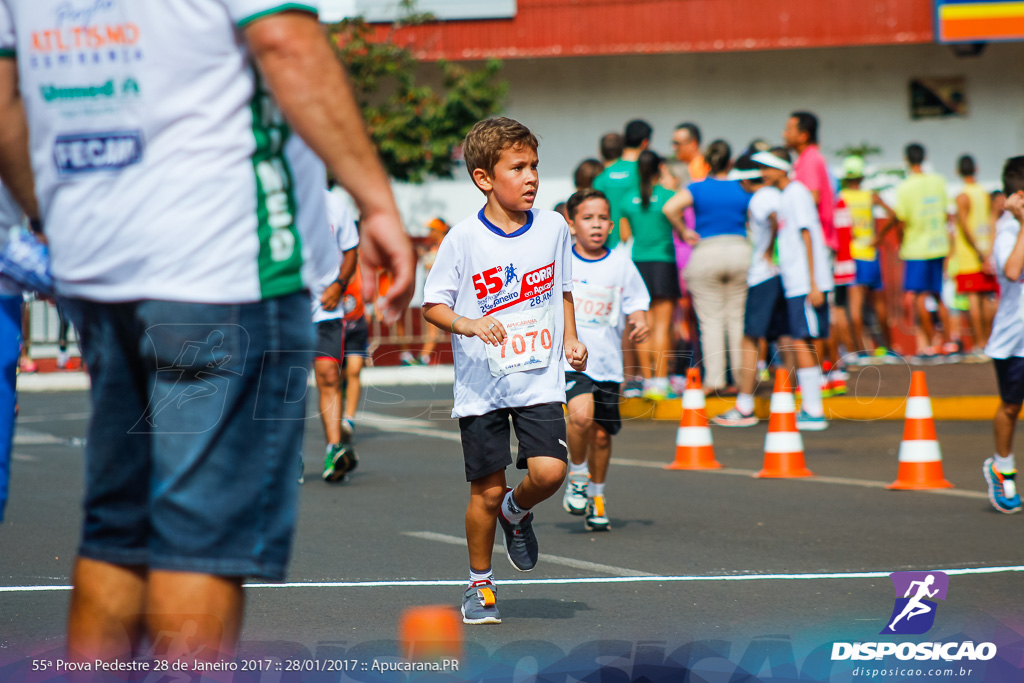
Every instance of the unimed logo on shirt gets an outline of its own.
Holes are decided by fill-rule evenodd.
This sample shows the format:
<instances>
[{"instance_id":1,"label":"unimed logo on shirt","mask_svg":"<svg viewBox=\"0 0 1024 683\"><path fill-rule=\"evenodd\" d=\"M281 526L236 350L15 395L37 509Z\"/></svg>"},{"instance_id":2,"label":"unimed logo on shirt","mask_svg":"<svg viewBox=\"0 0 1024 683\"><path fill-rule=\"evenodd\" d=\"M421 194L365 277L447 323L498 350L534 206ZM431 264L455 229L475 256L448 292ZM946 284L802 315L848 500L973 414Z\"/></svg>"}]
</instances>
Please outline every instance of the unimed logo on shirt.
<instances>
[{"instance_id":1,"label":"unimed logo on shirt","mask_svg":"<svg viewBox=\"0 0 1024 683\"><path fill-rule=\"evenodd\" d=\"M141 160L143 148L141 131L115 131L104 132L60 135L54 142L53 157L59 174L64 175L100 171L120 170Z\"/></svg>"}]
</instances>

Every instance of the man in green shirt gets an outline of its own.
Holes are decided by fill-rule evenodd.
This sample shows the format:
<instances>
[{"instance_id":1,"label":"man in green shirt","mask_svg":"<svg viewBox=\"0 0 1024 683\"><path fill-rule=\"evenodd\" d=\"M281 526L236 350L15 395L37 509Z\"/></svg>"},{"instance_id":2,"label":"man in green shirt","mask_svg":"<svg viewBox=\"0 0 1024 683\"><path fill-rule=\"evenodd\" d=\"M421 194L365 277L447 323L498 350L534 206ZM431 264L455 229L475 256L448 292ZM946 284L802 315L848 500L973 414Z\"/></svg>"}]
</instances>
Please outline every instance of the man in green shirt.
<instances>
[{"instance_id":1,"label":"man in green shirt","mask_svg":"<svg viewBox=\"0 0 1024 683\"><path fill-rule=\"evenodd\" d=\"M925 150L920 144L912 143L905 148L905 155L911 173L898 189L895 210L902 234L899 256L905 263L904 290L915 294L918 330L924 334L925 345L919 352L920 360L935 361L939 356L956 353L956 347L951 343L949 314L942 300L944 261L950 250L950 239L948 230L947 195L944 178L936 174L923 172ZM926 303L928 296L934 297L942 326L943 346L932 347L935 330Z\"/></svg>"},{"instance_id":2,"label":"man in green shirt","mask_svg":"<svg viewBox=\"0 0 1024 683\"><path fill-rule=\"evenodd\" d=\"M613 229L608 238L605 246L610 249L615 247L620 240L619 234L619 222L623 214L624 201L639 190L639 179L637 171L637 159L642 151L648 148L653 130L647 122L638 119L628 122L623 135L624 147L621 158L606 168L594 181L594 188L604 193L608 198L611 208L611 217L614 223Z\"/></svg>"}]
</instances>

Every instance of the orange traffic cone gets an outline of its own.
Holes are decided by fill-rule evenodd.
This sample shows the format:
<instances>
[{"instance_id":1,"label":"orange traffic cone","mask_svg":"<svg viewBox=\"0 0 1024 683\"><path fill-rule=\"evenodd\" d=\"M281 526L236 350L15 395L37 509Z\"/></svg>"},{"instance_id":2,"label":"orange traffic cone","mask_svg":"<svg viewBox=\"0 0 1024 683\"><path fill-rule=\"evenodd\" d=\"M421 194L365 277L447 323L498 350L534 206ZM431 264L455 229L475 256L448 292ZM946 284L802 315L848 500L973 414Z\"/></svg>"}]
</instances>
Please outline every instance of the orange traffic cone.
<instances>
[{"instance_id":1,"label":"orange traffic cone","mask_svg":"<svg viewBox=\"0 0 1024 683\"><path fill-rule=\"evenodd\" d=\"M926 385L925 372L915 371L912 375L910 392L906 404L905 424L904 433L899 452L899 463L897 480L886 488L895 490L946 488L954 487L944 477L940 447L936 435L931 404Z\"/></svg>"},{"instance_id":2,"label":"orange traffic cone","mask_svg":"<svg viewBox=\"0 0 1024 683\"><path fill-rule=\"evenodd\" d=\"M802 439L796 425L795 402L790 383L788 370L781 369L776 372L776 379L770 406L769 426L765 441L765 456L763 469L756 475L761 478L792 478L813 476L812 472L806 468Z\"/></svg>"},{"instance_id":3,"label":"orange traffic cone","mask_svg":"<svg viewBox=\"0 0 1024 683\"><path fill-rule=\"evenodd\" d=\"M689 368L687 375L687 383L682 399L683 410L677 434L675 460L665 468L675 470L716 469L724 467L715 459L711 432L705 410L705 398L701 384L699 368Z\"/></svg>"},{"instance_id":4,"label":"orange traffic cone","mask_svg":"<svg viewBox=\"0 0 1024 683\"><path fill-rule=\"evenodd\" d=\"M447 606L421 606L407 609L402 613L399 626L399 639L403 656L410 661L434 661L442 659L461 659L463 647L462 620L455 610Z\"/></svg>"}]
</instances>

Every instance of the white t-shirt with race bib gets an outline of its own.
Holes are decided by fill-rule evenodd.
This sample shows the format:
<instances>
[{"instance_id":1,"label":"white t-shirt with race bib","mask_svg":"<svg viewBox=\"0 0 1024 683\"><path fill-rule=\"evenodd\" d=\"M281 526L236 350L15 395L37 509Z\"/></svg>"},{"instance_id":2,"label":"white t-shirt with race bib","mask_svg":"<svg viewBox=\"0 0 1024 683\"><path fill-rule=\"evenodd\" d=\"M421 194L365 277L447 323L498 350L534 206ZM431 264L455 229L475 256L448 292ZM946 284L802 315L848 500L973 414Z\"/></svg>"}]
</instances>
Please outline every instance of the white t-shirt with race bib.
<instances>
[{"instance_id":1,"label":"white t-shirt with race bib","mask_svg":"<svg viewBox=\"0 0 1024 683\"><path fill-rule=\"evenodd\" d=\"M814 262L814 276L818 289L824 293L833 290L833 280L828 250L825 245L818 212L810 192L800 181L791 181L782 192L778 215L778 232L777 241L780 267L785 297L790 298L810 294L810 283L806 249L801 232L807 230L810 235Z\"/></svg>"},{"instance_id":2,"label":"white t-shirt with race bib","mask_svg":"<svg viewBox=\"0 0 1024 683\"><path fill-rule=\"evenodd\" d=\"M773 231L769 218L774 213L777 217L781 201L781 193L776 187L764 186L755 191L748 206L750 239L753 249L747 279L748 286L752 287L779 275L779 268L774 262L765 259L763 254L773 246Z\"/></svg>"},{"instance_id":3,"label":"white t-shirt with race bib","mask_svg":"<svg viewBox=\"0 0 1024 683\"><path fill-rule=\"evenodd\" d=\"M1021 280L1011 281L1005 277L1005 269L1006 263L1016 243L1021 227L1019 222L1008 212L1004 212L996 224L996 235L992 253L996 268L996 273L1000 287L1000 298L997 311L992 323L992 331L985 349L986 356L1003 360L1015 356L1024 358L1024 306L1022 300L1024 289Z\"/></svg>"},{"instance_id":4,"label":"white t-shirt with race bib","mask_svg":"<svg viewBox=\"0 0 1024 683\"><path fill-rule=\"evenodd\" d=\"M571 241L569 229L561 215L552 211L530 210L526 226L508 235L486 219L483 210L455 225L442 241L424 287L424 303L446 304L458 314L475 319L489 314L501 320L508 334L505 344L496 348L475 337L452 336L455 367L455 401L452 417L476 416L499 409L565 401L563 336L564 328L562 293L572 290Z\"/></svg>"},{"instance_id":5,"label":"white t-shirt with race bib","mask_svg":"<svg viewBox=\"0 0 1024 683\"><path fill-rule=\"evenodd\" d=\"M588 349L588 365L585 374L593 380L603 382L622 382L624 378L623 367L622 340L627 314L649 310L650 296L639 272L627 252L620 250L611 250L602 258L590 260L579 255L574 248L572 269L576 327L578 337Z\"/></svg>"},{"instance_id":6,"label":"white t-shirt with race bib","mask_svg":"<svg viewBox=\"0 0 1024 683\"><path fill-rule=\"evenodd\" d=\"M185 2L145 2L137 0L0 0L0 53L16 56L22 93L29 120L32 166L59 292L98 301L153 299L217 303L249 302L299 291L316 279L313 255L332 246L324 229L323 165L286 123L255 70L242 33L249 22L272 12L290 10L316 11L311 2L283 3L278 0L189 0Z\"/></svg>"},{"instance_id":7,"label":"white t-shirt with race bib","mask_svg":"<svg viewBox=\"0 0 1024 683\"><path fill-rule=\"evenodd\" d=\"M338 194L324 189L329 231L336 248L330 259L325 263L326 269L320 275L311 288L312 319L314 323L344 318L345 314L344 308L340 304L332 311L325 310L320 301L325 290L336 281L340 274L340 266L345 252L359 246L359 236L357 227L348 203Z\"/></svg>"}]
</instances>

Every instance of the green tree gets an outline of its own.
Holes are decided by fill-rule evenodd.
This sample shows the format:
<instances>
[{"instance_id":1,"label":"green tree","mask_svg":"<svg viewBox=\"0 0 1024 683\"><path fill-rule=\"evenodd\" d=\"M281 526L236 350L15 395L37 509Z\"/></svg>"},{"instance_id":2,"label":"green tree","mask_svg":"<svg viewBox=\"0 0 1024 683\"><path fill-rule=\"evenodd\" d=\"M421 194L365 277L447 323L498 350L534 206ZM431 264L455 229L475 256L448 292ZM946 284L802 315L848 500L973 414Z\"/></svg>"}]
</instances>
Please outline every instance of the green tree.
<instances>
[{"instance_id":1,"label":"green tree","mask_svg":"<svg viewBox=\"0 0 1024 683\"><path fill-rule=\"evenodd\" d=\"M347 19L330 27L332 43L339 58L349 73L371 137L389 174L397 180L419 183L430 177L452 177L454 151L474 123L498 112L508 86L497 78L502 64L497 60L490 60L480 68L472 69L442 60L432 64L421 63L408 48L394 42L395 32L406 26L426 23L432 20L429 15L411 14L411 3L405 1L406 17L392 25L384 41L373 41L374 29L361 18ZM423 82L440 83L438 88Z\"/></svg>"}]
</instances>

